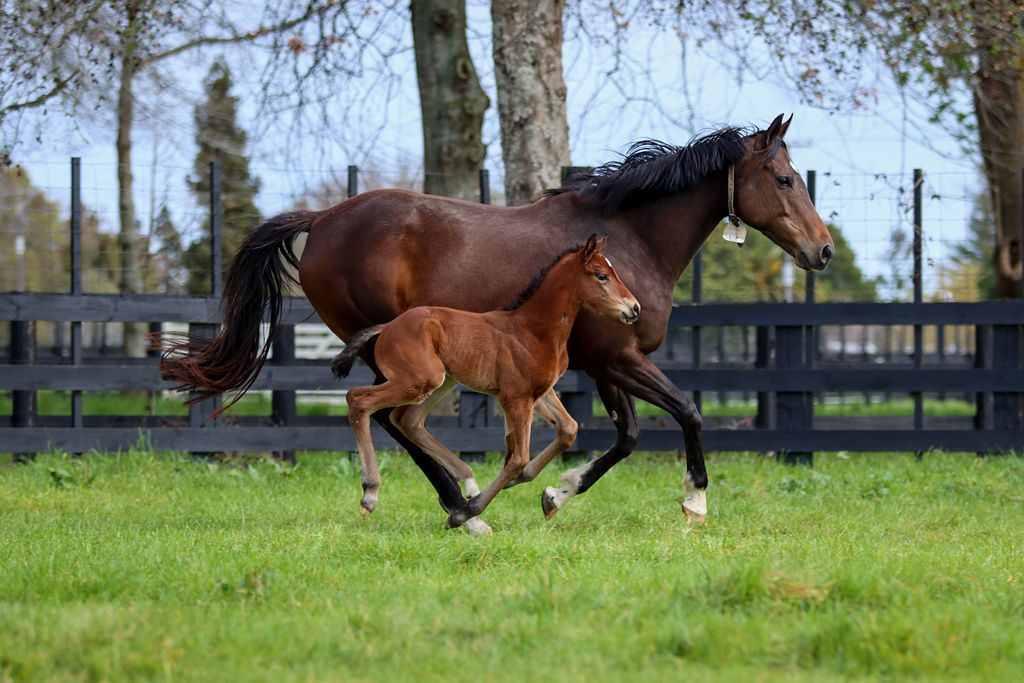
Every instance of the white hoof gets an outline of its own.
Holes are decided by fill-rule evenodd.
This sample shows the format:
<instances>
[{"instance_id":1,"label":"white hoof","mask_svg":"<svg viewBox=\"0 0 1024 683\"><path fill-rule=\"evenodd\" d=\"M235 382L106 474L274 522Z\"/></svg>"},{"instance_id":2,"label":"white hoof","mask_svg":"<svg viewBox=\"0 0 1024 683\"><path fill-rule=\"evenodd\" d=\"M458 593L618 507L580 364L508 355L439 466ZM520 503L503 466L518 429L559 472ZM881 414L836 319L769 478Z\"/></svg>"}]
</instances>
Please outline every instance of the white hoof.
<instances>
[{"instance_id":1,"label":"white hoof","mask_svg":"<svg viewBox=\"0 0 1024 683\"><path fill-rule=\"evenodd\" d=\"M471 535L492 535L492 530L480 517L474 517L469 519L465 522L465 526Z\"/></svg>"},{"instance_id":2,"label":"white hoof","mask_svg":"<svg viewBox=\"0 0 1024 683\"><path fill-rule=\"evenodd\" d=\"M682 509L684 514L690 519L697 522L703 522L707 513L706 489L698 489L694 486L689 472L687 472L683 480L683 485L684 489L688 494L682 503Z\"/></svg>"},{"instance_id":3,"label":"white hoof","mask_svg":"<svg viewBox=\"0 0 1024 683\"><path fill-rule=\"evenodd\" d=\"M463 485L466 498L469 499L479 495L480 489L474 478L470 477L463 481Z\"/></svg>"},{"instance_id":4,"label":"white hoof","mask_svg":"<svg viewBox=\"0 0 1024 683\"><path fill-rule=\"evenodd\" d=\"M693 490L684 500L682 504L682 509L687 518L699 523L704 521L707 513L706 490Z\"/></svg>"}]
</instances>

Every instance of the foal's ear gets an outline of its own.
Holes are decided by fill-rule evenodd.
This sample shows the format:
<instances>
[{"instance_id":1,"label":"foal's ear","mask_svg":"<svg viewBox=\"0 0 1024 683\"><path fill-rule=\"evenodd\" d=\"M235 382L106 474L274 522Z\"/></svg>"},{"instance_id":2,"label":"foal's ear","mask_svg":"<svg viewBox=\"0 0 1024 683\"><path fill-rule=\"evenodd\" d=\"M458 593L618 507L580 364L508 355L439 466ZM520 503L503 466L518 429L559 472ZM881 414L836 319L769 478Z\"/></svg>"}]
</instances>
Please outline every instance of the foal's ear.
<instances>
[{"instance_id":1,"label":"foal's ear","mask_svg":"<svg viewBox=\"0 0 1024 683\"><path fill-rule=\"evenodd\" d=\"M589 262L596 253L600 251L603 245L603 240L599 242L596 233L590 236L580 254L581 260L585 263Z\"/></svg>"}]
</instances>

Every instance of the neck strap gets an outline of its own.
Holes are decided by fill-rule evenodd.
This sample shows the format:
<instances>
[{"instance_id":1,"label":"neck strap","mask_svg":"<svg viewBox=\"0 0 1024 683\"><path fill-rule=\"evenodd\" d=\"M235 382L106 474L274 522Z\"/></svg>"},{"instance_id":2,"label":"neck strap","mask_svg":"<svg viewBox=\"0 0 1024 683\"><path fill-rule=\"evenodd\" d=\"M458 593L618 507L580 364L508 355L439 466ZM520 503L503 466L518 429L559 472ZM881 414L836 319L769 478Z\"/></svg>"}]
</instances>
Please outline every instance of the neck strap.
<instances>
[{"instance_id":1,"label":"neck strap","mask_svg":"<svg viewBox=\"0 0 1024 683\"><path fill-rule=\"evenodd\" d=\"M725 240L741 246L745 243L746 233L746 228L742 225L739 217L735 212L734 202L735 186L735 165L730 165L728 172L728 216L730 225L726 225L723 234Z\"/></svg>"}]
</instances>

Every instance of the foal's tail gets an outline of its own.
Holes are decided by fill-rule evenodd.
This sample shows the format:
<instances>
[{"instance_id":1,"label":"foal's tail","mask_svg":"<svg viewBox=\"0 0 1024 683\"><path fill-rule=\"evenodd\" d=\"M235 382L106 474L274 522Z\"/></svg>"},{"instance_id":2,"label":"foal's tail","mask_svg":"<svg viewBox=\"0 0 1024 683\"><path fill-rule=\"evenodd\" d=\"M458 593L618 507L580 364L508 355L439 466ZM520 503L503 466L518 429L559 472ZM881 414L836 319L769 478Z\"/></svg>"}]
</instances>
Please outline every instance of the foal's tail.
<instances>
[{"instance_id":1,"label":"foal's tail","mask_svg":"<svg viewBox=\"0 0 1024 683\"><path fill-rule=\"evenodd\" d=\"M340 379L348 376L357 358L367 344L381 333L383 326L377 325L362 330L353 335L344 348L331 363L331 369L336 378Z\"/></svg>"},{"instance_id":2,"label":"foal's tail","mask_svg":"<svg viewBox=\"0 0 1024 683\"><path fill-rule=\"evenodd\" d=\"M150 338L162 352L159 368L163 379L178 382L178 391L190 390L196 392L187 402L193 403L230 391L239 391L238 395L223 407L228 407L251 387L269 354L281 316L284 285L297 282L295 274L299 264L292 247L293 238L308 230L321 211L296 211L282 214L268 220L253 231L243 242L226 276L222 298L223 327L214 339L185 334L157 334ZM268 336L261 349L259 342L261 324L265 311L270 325Z\"/></svg>"}]
</instances>

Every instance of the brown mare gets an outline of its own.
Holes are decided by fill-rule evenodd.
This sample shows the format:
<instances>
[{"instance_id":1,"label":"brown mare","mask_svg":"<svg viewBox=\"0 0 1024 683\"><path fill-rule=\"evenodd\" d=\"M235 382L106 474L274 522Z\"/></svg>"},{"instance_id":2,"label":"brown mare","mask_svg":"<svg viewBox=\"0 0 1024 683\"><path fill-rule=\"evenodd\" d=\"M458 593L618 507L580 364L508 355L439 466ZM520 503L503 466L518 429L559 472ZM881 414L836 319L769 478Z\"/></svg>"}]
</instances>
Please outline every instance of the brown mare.
<instances>
[{"instance_id":1,"label":"brown mare","mask_svg":"<svg viewBox=\"0 0 1024 683\"><path fill-rule=\"evenodd\" d=\"M702 420L691 399L670 382L647 357L665 338L675 282L725 215L735 215L770 238L804 269L823 269L834 255L834 244L782 142L790 123L778 116L766 130L744 131L728 126L678 147L652 142L636 143L624 159L601 167L525 207L503 208L395 190L368 191L324 211L299 211L274 217L256 229L242 245L226 277L223 305L225 326L213 341L196 339L166 345L161 374L199 392L197 398L249 389L267 356L271 341L259 346L260 324L266 314L273 330L281 314L281 288L290 277L285 262L297 267L302 289L322 319L344 341L366 327L387 322L412 306L432 305L484 312L502 306L551 254L596 232L610 235L608 257L645 310L639 322L628 327L587 310L580 312L569 340L570 367L581 368L594 378L600 396L617 428L617 439L603 455L563 475L561 489L547 488L541 499L546 513L560 509L570 497L583 492L635 448L639 434L634 396L665 409L681 426L686 452L684 513L701 517L705 514L707 477L701 439ZM407 449L439 493L443 508L469 514L456 480L378 414L374 417ZM294 238L305 231L309 234L299 262L290 248Z\"/></svg>"},{"instance_id":2,"label":"brown mare","mask_svg":"<svg viewBox=\"0 0 1024 683\"><path fill-rule=\"evenodd\" d=\"M361 461L363 495L360 508L364 518L374 510L381 482L371 437L369 417L381 409L394 408L389 419L399 430L461 482L470 498L465 510L451 511L447 524L451 529L482 513L501 489L518 477L531 481L542 468L576 441L577 425L559 400L552 386L568 369L567 341L578 314L583 306L628 324L636 322L641 308L602 253L606 240L592 235L584 246L569 250L543 269L519 299L501 310L476 313L441 307L417 307L406 311L390 322L358 332L331 365L335 377L347 377L357 357L365 352L386 381L372 386L351 388L347 393L350 421L356 436ZM459 382L476 391L496 396L506 418L506 456L502 471L480 492L471 468L434 438L423 425L431 408ZM533 409L556 427L556 439L536 458L530 461L530 434ZM478 520L477 531L486 531L486 525Z\"/></svg>"}]
</instances>

